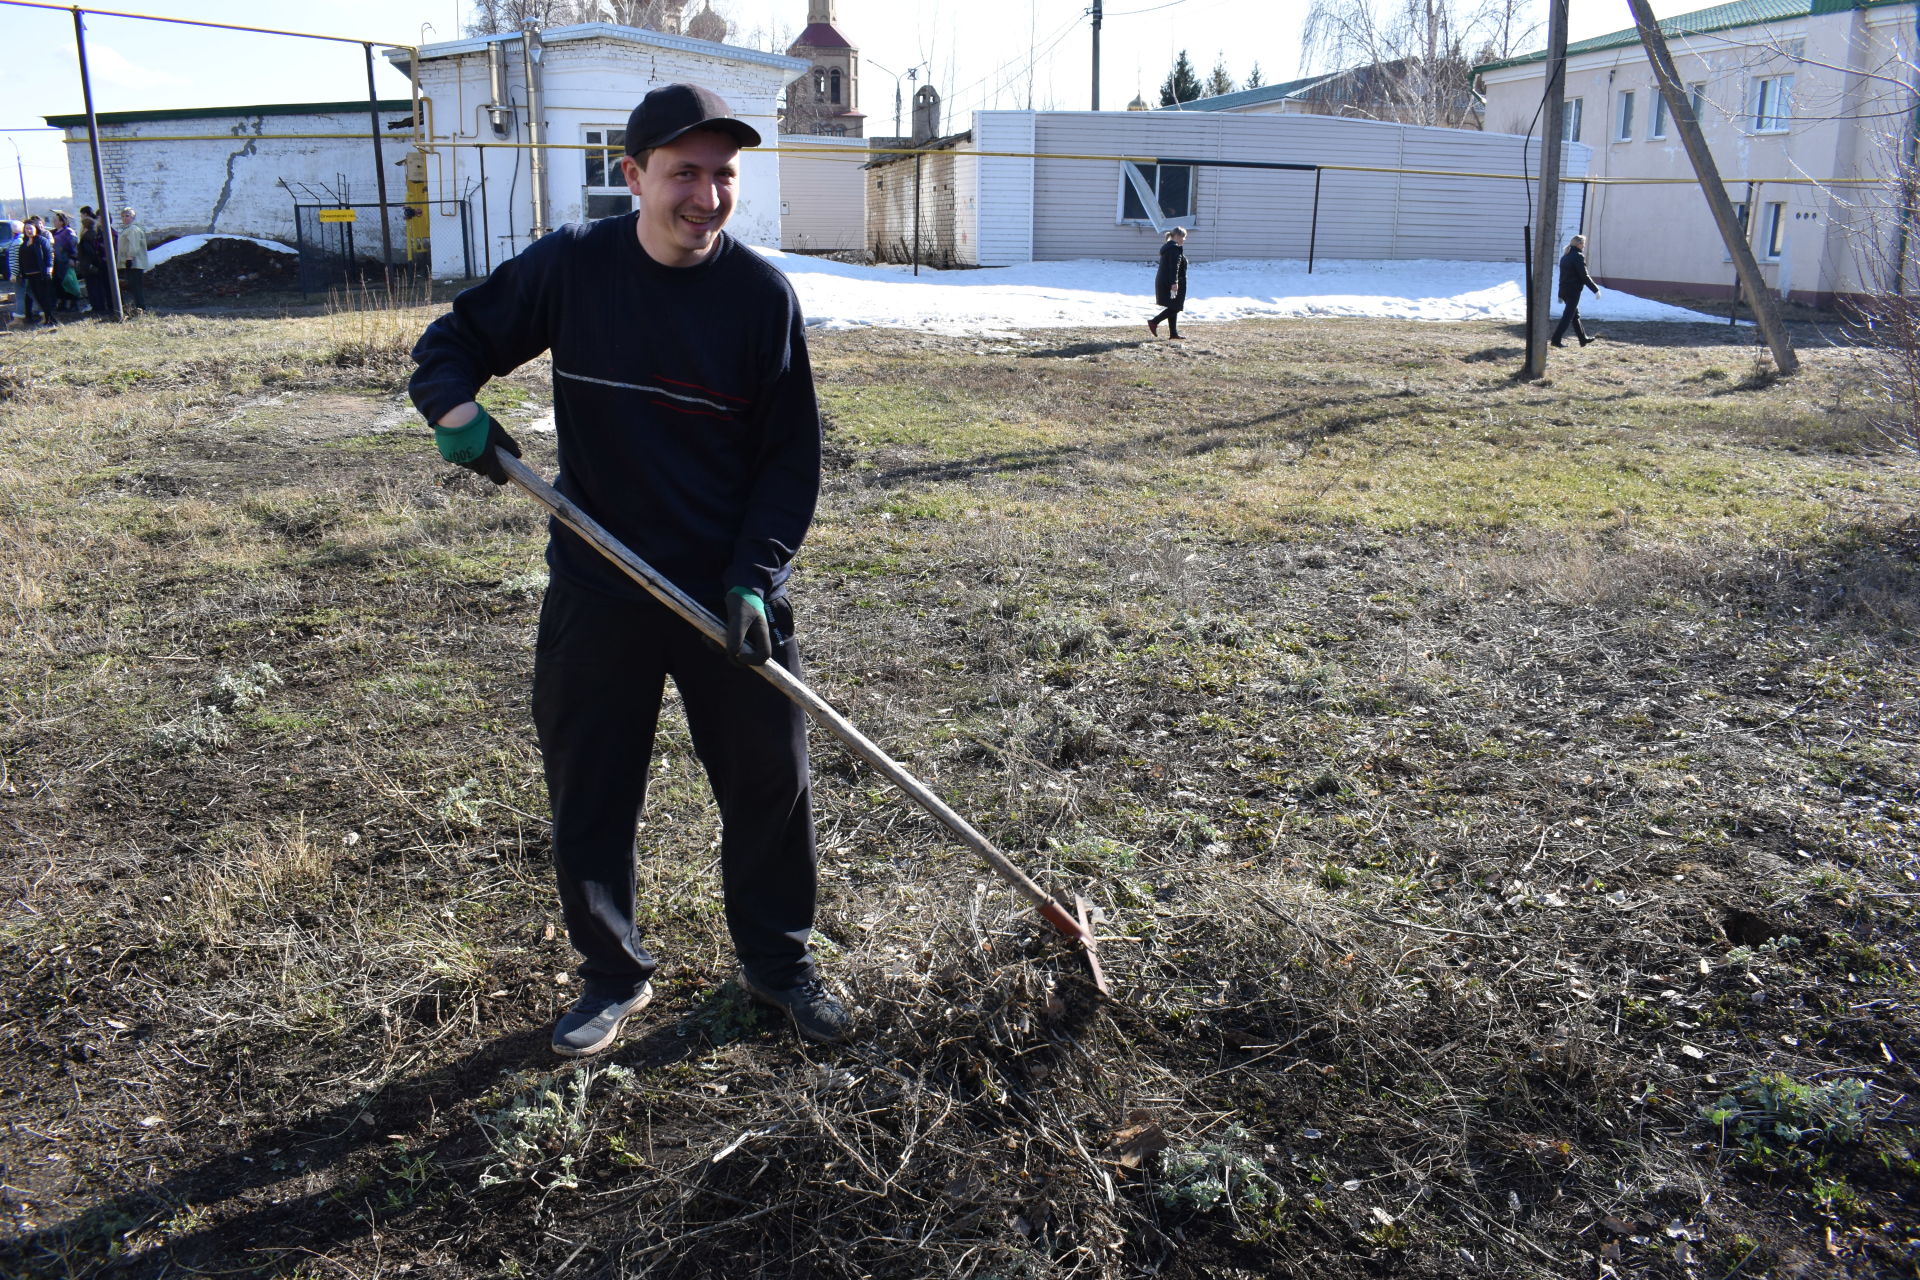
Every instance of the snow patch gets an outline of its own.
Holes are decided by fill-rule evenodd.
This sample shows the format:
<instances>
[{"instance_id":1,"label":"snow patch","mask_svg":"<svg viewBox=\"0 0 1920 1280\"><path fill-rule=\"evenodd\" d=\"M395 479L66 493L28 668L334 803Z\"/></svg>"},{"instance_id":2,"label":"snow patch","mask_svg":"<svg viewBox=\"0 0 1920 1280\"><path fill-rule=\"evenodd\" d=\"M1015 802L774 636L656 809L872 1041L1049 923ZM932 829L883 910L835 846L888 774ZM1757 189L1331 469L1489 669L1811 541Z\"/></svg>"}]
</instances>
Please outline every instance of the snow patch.
<instances>
[{"instance_id":1,"label":"snow patch","mask_svg":"<svg viewBox=\"0 0 1920 1280\"><path fill-rule=\"evenodd\" d=\"M1158 309L1153 300L1154 265L1103 260L1031 263L1015 267L944 271L896 265L860 266L761 248L755 249L788 275L811 326L832 330L879 326L957 335L992 336L1039 328L1139 326ZM1189 261L1189 299L1182 322L1215 322L1258 317L1353 317L1443 321L1522 321L1525 295L1521 264L1492 262L1320 260L1309 274L1303 260ZM1703 322L1714 317L1610 290L1584 301L1581 315L1589 320Z\"/></svg>"}]
</instances>

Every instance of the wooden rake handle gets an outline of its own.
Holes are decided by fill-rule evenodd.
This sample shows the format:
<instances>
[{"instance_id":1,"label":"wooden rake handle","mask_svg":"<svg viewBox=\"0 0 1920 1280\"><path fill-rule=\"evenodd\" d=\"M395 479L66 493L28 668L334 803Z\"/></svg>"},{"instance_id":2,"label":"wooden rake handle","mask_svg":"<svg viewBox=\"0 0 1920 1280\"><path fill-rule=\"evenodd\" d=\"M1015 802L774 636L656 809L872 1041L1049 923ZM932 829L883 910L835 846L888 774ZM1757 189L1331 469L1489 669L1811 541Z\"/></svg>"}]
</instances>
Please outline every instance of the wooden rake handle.
<instances>
[{"instance_id":1,"label":"wooden rake handle","mask_svg":"<svg viewBox=\"0 0 1920 1280\"><path fill-rule=\"evenodd\" d=\"M990 841L791 672L772 661L749 668L777 688L973 850L1003 879L1026 896L1049 924L1093 954L1096 946L1092 932L1063 901L1043 889ZM517 458L496 447L495 456L509 478L563 524L575 532L654 597L716 645L725 648L726 633L721 620L658 573Z\"/></svg>"}]
</instances>

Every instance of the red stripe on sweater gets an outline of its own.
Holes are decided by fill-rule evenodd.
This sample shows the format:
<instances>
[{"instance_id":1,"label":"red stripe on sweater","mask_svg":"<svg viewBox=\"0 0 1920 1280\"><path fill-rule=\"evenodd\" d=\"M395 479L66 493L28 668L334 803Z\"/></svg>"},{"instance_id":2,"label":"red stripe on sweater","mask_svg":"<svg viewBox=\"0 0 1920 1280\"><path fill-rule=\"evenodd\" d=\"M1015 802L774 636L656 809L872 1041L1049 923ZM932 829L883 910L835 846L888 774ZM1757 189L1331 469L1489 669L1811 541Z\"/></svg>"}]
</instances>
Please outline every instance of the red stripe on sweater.
<instances>
[{"instance_id":1,"label":"red stripe on sweater","mask_svg":"<svg viewBox=\"0 0 1920 1280\"><path fill-rule=\"evenodd\" d=\"M671 385L685 387L694 390L742 405L749 404L748 400L740 397L729 395L701 385L655 375L657 381Z\"/></svg>"}]
</instances>

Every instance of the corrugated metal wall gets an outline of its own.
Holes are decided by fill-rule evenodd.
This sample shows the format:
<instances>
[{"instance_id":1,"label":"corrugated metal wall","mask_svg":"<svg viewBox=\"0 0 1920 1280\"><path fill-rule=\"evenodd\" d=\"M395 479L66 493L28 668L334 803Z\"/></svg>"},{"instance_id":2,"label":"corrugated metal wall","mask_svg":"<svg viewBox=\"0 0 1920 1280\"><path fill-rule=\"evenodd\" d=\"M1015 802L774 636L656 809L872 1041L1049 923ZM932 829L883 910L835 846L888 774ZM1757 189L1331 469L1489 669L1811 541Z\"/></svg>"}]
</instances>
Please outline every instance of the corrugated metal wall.
<instances>
[{"instance_id":1,"label":"corrugated metal wall","mask_svg":"<svg viewBox=\"0 0 1920 1280\"><path fill-rule=\"evenodd\" d=\"M1524 141L1517 136L1397 125L1314 115L1236 115L1228 113L994 113L975 114L975 143L981 151L1021 149L1023 126L1032 125L1030 150L1045 153L1190 157L1520 175ZM1328 258L1517 260L1523 256L1529 184L1508 178L1330 171L1323 174L1316 252ZM1120 221L1121 162L1057 159L1018 161L981 157L978 187L981 263L1096 258L1151 260L1161 239L1151 226ZM1188 254L1196 260L1306 257L1312 226L1313 173L1203 168L1198 172ZM1563 225L1569 235L1579 223L1579 189L1568 187ZM1585 173L1588 148L1569 146L1566 172ZM1030 166L1031 183L1022 190L1022 165ZM1020 234L1024 217L1030 238Z\"/></svg>"},{"instance_id":2,"label":"corrugated metal wall","mask_svg":"<svg viewBox=\"0 0 1920 1280\"><path fill-rule=\"evenodd\" d=\"M781 138L780 157L781 217L781 248L789 251L818 252L861 249L865 243L865 176L862 167L868 159L866 139L793 135ZM809 148L822 147L846 152L845 156L814 151L788 151L788 145Z\"/></svg>"},{"instance_id":3,"label":"corrugated metal wall","mask_svg":"<svg viewBox=\"0 0 1920 1280\"><path fill-rule=\"evenodd\" d=\"M973 147L979 154L976 179L978 242L976 261L979 265L1010 265L1034 260L1034 213L1037 161L1027 157L1035 150L1037 112L993 112L974 114ZM994 152L1024 153L1016 156L995 156Z\"/></svg>"}]
</instances>

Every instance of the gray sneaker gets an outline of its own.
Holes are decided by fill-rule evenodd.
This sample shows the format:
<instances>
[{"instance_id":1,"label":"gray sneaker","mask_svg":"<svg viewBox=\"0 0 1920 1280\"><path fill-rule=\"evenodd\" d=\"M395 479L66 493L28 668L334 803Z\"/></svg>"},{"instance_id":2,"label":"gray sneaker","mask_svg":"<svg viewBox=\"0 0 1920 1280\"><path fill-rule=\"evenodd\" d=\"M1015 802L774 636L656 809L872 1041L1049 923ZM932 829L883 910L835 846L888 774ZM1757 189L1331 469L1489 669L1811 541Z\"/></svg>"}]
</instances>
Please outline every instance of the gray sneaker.
<instances>
[{"instance_id":1,"label":"gray sneaker","mask_svg":"<svg viewBox=\"0 0 1920 1280\"><path fill-rule=\"evenodd\" d=\"M752 999L786 1013L800 1036L816 1043L841 1043L853 1035L853 1020L841 1002L817 979L809 979L783 990L775 990L761 985L742 969L738 981Z\"/></svg>"},{"instance_id":2,"label":"gray sneaker","mask_svg":"<svg viewBox=\"0 0 1920 1280\"><path fill-rule=\"evenodd\" d=\"M647 983L625 1001L619 1001L592 994L583 995L568 1013L557 1020L552 1037L552 1050L562 1056L579 1057L597 1054L610 1046L618 1036L625 1020L646 1007L653 995L651 984Z\"/></svg>"}]
</instances>

